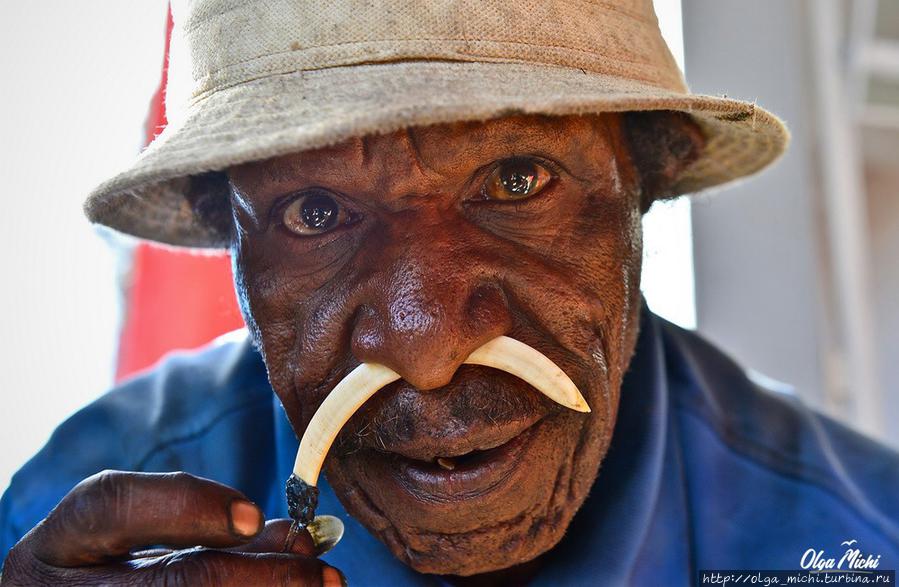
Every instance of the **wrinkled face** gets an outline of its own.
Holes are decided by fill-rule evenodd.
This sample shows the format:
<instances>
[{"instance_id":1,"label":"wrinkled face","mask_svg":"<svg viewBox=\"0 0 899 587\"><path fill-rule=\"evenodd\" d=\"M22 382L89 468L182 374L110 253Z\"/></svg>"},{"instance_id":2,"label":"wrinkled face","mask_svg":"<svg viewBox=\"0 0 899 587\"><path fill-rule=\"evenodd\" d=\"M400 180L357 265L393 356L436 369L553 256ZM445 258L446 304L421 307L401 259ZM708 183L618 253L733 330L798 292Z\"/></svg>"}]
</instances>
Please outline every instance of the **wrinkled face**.
<instances>
[{"instance_id":1,"label":"wrinkled face","mask_svg":"<svg viewBox=\"0 0 899 587\"><path fill-rule=\"evenodd\" d=\"M233 250L238 287L245 315L265 358L272 383L298 436L335 383L361 362L385 363L403 378L379 391L347 424L327 458L324 474L350 513L388 545L397 557L421 572L468 575L509 567L534 558L556 544L585 498L611 439L621 381L635 344L640 299L641 215L635 175L618 115L580 117L513 117L478 123L455 123L351 140L333 147L229 169L236 234ZM539 350L562 368L580 389L593 411L589 415L561 408L509 373L461 363L473 350L499 335L508 335Z\"/></svg>"}]
</instances>

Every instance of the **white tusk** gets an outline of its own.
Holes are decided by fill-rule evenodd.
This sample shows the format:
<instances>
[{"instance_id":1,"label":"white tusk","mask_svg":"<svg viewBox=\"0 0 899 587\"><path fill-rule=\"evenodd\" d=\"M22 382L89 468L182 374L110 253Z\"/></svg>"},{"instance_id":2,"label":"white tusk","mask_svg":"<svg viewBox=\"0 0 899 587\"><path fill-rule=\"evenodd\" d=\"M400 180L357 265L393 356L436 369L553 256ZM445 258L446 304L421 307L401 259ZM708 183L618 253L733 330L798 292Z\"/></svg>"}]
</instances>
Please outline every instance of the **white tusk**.
<instances>
[{"instance_id":1,"label":"white tusk","mask_svg":"<svg viewBox=\"0 0 899 587\"><path fill-rule=\"evenodd\" d=\"M399 379L400 375L383 365L374 363L363 363L358 366L337 385L327 396L312 418L301 440L294 467L294 474L308 484L315 486L326 455L339 432L352 415L377 391L386 385Z\"/></svg>"},{"instance_id":2,"label":"white tusk","mask_svg":"<svg viewBox=\"0 0 899 587\"><path fill-rule=\"evenodd\" d=\"M535 388L552 400L568 408L581 412L591 412L589 406L576 386L560 368L547 357L535 349L515 339L505 336L500 336L486 343L473 352L464 362L495 368L515 375Z\"/></svg>"},{"instance_id":3,"label":"white tusk","mask_svg":"<svg viewBox=\"0 0 899 587\"><path fill-rule=\"evenodd\" d=\"M311 420L301 440L294 467L293 473L308 485L315 486L326 455L341 429L358 409L381 388L399 379L400 375L386 366L375 363L363 363L357 367L338 384L325 399ZM574 383L559 367L543 354L529 346L510 337L500 336L486 343L472 353L464 362L498 369L517 376L557 403L580 412L590 412L590 408Z\"/></svg>"}]
</instances>

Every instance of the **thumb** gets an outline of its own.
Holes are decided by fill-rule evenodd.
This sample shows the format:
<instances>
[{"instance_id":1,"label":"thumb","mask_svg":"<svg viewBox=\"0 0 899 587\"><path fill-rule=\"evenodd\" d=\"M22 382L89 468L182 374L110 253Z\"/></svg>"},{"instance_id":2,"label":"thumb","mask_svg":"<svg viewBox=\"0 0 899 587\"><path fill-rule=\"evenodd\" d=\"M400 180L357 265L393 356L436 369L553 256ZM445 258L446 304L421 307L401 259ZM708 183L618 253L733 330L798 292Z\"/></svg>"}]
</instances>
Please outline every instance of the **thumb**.
<instances>
[{"instance_id":1,"label":"thumb","mask_svg":"<svg viewBox=\"0 0 899 587\"><path fill-rule=\"evenodd\" d=\"M301 528L291 531L292 521L288 519L277 519L266 522L264 529L249 543L229 550L240 552L263 553L282 553L289 552L297 555L315 557L323 555L336 545L342 538L344 527L340 519L333 516L324 515L316 517L312 523L306 528Z\"/></svg>"}]
</instances>

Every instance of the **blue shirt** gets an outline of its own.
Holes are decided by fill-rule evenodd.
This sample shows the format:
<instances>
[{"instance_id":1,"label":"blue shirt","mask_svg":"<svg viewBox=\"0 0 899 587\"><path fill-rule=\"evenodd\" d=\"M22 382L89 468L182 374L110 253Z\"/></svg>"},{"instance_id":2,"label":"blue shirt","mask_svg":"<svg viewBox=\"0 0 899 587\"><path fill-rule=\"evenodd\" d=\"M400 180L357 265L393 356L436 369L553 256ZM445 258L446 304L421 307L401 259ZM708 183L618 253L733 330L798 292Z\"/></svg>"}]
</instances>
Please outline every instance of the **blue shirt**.
<instances>
[{"instance_id":1,"label":"blue shirt","mask_svg":"<svg viewBox=\"0 0 899 587\"><path fill-rule=\"evenodd\" d=\"M798 569L804 553L811 548L839 557L850 539L866 554L881 555L879 570L899 567L899 455L817 413L792 396L766 391L751 381L743 370L704 340L657 317L644 308L637 350L622 388L620 410L611 447L590 494L562 540L549 554L533 585L684 585L693 583L702 569ZM0 557L80 480L100 470L183 471L218 480L240 490L261 506L269 517L287 517L283 490L298 444L268 383L263 362L246 340L171 357L151 373L118 387L62 424L45 447L15 475L0 504ZM344 509L324 480L318 512L339 515L347 525L343 541L323 559L344 571L351 585L439 585L437 578L418 574L401 563Z\"/></svg>"}]
</instances>

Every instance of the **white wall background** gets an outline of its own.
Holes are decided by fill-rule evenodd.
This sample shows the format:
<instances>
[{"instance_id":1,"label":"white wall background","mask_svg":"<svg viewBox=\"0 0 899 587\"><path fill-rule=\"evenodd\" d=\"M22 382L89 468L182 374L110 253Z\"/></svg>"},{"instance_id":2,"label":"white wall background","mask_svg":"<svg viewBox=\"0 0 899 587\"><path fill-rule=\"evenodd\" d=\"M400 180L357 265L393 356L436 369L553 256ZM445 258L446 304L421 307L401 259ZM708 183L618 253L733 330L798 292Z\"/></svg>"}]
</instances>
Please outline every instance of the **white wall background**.
<instances>
[{"instance_id":1,"label":"white wall background","mask_svg":"<svg viewBox=\"0 0 899 587\"><path fill-rule=\"evenodd\" d=\"M865 135L866 169L866 181L870 206L869 227L873 255L872 264L875 269L872 281L877 317L877 341L882 385L884 392L884 410L888 417L887 438L892 445L899 448L899 428L895 424L895 416L899 414L899 302L899 262L896 257L899 252L899 164L899 127L893 130L868 129Z\"/></svg>"},{"instance_id":2,"label":"white wall background","mask_svg":"<svg viewBox=\"0 0 899 587\"><path fill-rule=\"evenodd\" d=\"M710 197L701 197L692 203L699 330L744 364L795 387L801 396L816 404L823 404L825 385L820 363L822 335L818 317L823 316L821 278L816 250L817 239L815 174L812 168L809 111L813 109L803 88L809 86L804 52L807 41L800 34L804 20L801 3L761 0L764 10L756 3L721 2L717 0L684 0L685 43L692 91L754 101L783 117L793 133L792 143L783 160L754 179L728 187Z\"/></svg>"},{"instance_id":3,"label":"white wall background","mask_svg":"<svg viewBox=\"0 0 899 587\"><path fill-rule=\"evenodd\" d=\"M656 203L644 218L644 267L642 279L642 288L649 307L656 313L686 328L695 328L696 322L692 232L691 201L685 197L677 200ZM681 0L655 0L654 4L662 33L682 71L685 69Z\"/></svg>"},{"instance_id":4,"label":"white wall background","mask_svg":"<svg viewBox=\"0 0 899 587\"><path fill-rule=\"evenodd\" d=\"M857 45L848 32L866 28L856 12L878 4L859 0L757 0L751 3L716 0L683 0L685 50L692 90L756 102L783 117L792 132L792 142L784 158L757 178L725 188L714 197L694 200L692 210L698 330L744 364L791 385L796 394L812 406L871 436L899 447L896 353L899 343L896 327L899 291L896 267L897 185L899 97L866 115L868 105L861 99L856 76L864 82L871 72L854 71L852 55L873 56L869 38ZM876 62L894 86L899 76L899 36ZM879 6L895 12L896 0L883 0ZM863 120L868 131L878 130L882 141L859 127ZM899 35L896 18L887 23Z\"/></svg>"},{"instance_id":5,"label":"white wall background","mask_svg":"<svg viewBox=\"0 0 899 587\"><path fill-rule=\"evenodd\" d=\"M143 121L160 73L166 11L166 0L125 1L121 0L0 0L0 197L3 205L0 217L0 262L3 268L0 302L0 491L7 485L10 475L43 444L56 424L111 385L118 314L115 256L85 221L80 209L82 198L94 184L126 164L141 146Z\"/></svg>"},{"instance_id":6,"label":"white wall background","mask_svg":"<svg viewBox=\"0 0 899 587\"><path fill-rule=\"evenodd\" d=\"M142 145L144 116L160 74L167 0L97 0L74 2L67 0L0 0L0 186L3 201L0 236L0 262L5 270L0 295L0 346L0 492L14 472L41 447L57 424L111 385L120 308L115 255L82 217L81 199L95 184L126 165ZM687 327L694 324L689 202L657 207L647 219L645 290L652 308ZM656 0L664 31L678 59L682 56L680 0Z\"/></svg>"}]
</instances>

